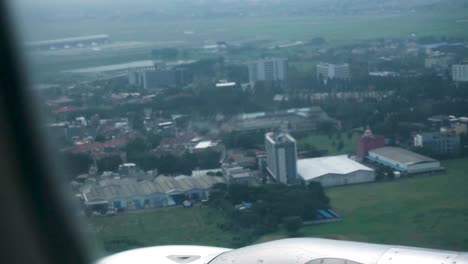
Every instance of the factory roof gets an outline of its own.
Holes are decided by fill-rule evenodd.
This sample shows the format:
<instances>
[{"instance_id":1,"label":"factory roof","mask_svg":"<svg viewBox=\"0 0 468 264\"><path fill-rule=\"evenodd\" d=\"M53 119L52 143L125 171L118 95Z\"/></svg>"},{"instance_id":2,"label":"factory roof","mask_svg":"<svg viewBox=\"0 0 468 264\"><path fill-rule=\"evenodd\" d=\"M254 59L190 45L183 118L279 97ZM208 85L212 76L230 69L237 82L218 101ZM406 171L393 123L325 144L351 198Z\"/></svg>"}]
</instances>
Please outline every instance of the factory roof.
<instances>
[{"instance_id":1,"label":"factory roof","mask_svg":"<svg viewBox=\"0 0 468 264\"><path fill-rule=\"evenodd\" d=\"M372 169L365 166L351 159L346 155L339 155L337 156L331 156L315 158L302 159L297 161L297 167L298 173L305 181L310 180L329 174L346 174L361 170L372 171Z\"/></svg>"},{"instance_id":2,"label":"factory roof","mask_svg":"<svg viewBox=\"0 0 468 264\"><path fill-rule=\"evenodd\" d=\"M394 147L381 147L383 148L379 148L369 151L369 153L373 153L391 160L408 165L412 164L429 162L433 162L437 161L429 157L425 156L419 154L402 148Z\"/></svg>"},{"instance_id":3,"label":"factory roof","mask_svg":"<svg viewBox=\"0 0 468 264\"><path fill-rule=\"evenodd\" d=\"M137 182L136 180L130 178L118 179L110 179L92 188L84 195L87 202L99 200L108 200L116 198L120 198L142 196L158 193L165 193L182 192L197 189L208 189L217 183L224 183L225 181L223 177L204 175L187 176L183 175L174 177L161 175L157 177L152 181L146 180Z\"/></svg>"}]
</instances>

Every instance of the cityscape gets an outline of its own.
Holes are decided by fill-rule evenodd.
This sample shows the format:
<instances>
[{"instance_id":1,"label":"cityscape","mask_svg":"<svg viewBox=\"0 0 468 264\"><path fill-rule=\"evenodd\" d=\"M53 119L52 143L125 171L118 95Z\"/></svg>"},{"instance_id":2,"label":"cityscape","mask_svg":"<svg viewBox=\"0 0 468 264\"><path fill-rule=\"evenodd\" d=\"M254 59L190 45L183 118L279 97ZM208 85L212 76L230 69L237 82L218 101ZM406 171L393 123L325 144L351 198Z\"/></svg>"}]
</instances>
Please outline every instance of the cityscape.
<instances>
[{"instance_id":1,"label":"cityscape","mask_svg":"<svg viewBox=\"0 0 468 264\"><path fill-rule=\"evenodd\" d=\"M325 33L278 39L256 29L258 38L226 35L221 27L214 34L180 26L173 29L185 38L183 43L169 38L162 44L147 37L131 39L100 27L89 34L67 34L60 38L35 38L24 45L32 70L38 70L31 82L40 107L43 128L63 166L63 176L78 208L76 215L87 220L82 232L102 240L106 254L141 247L170 244L202 244L234 248L289 237L319 237L377 243L393 243L467 251L466 231L452 237L446 232L453 226L468 230L467 182L468 145L468 36L442 31L353 38L337 41ZM346 18L354 14L390 17L401 14L409 16L435 12L442 0L431 5L413 5L409 11L369 4L361 9L342 7L344 14L333 10L333 15ZM253 8L238 7L234 13L215 10L211 14L251 18L264 15L239 12ZM257 11L275 14L286 13L273 3L271 8ZM305 12L291 6L292 17ZM377 232L380 227L391 235L387 237ZM195 19L208 19L194 11ZM251 1L250 6L259 6L261 1ZM332 12L319 8L317 14ZM395 225L407 226L400 232ZM172 237L164 234L172 229Z\"/></svg>"}]
</instances>

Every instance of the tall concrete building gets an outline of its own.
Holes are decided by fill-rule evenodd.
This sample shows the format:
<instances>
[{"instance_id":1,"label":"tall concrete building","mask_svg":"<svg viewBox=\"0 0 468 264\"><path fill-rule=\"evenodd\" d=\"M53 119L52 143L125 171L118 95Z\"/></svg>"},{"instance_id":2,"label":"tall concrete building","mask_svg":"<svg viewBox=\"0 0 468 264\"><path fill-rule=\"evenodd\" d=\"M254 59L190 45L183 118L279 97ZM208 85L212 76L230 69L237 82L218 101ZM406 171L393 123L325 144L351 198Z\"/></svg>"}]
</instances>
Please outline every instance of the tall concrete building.
<instances>
[{"instance_id":1,"label":"tall concrete building","mask_svg":"<svg viewBox=\"0 0 468 264\"><path fill-rule=\"evenodd\" d=\"M287 73L288 63L287 59L283 58L267 58L259 60L250 62L247 64L249 73L249 82L253 85L258 81L283 81L287 80Z\"/></svg>"},{"instance_id":2,"label":"tall concrete building","mask_svg":"<svg viewBox=\"0 0 468 264\"><path fill-rule=\"evenodd\" d=\"M316 65L317 78L321 77L320 76L324 79L349 79L350 75L349 64L345 63L341 64L320 63Z\"/></svg>"},{"instance_id":3,"label":"tall concrete building","mask_svg":"<svg viewBox=\"0 0 468 264\"><path fill-rule=\"evenodd\" d=\"M284 133L273 132L265 133L265 144L267 160L267 165L266 169L276 181L286 184L294 184L297 180L297 150L296 143L295 139L288 134Z\"/></svg>"},{"instance_id":4,"label":"tall concrete building","mask_svg":"<svg viewBox=\"0 0 468 264\"><path fill-rule=\"evenodd\" d=\"M459 64L457 65L452 65L452 77L453 81L464 82L468 82L468 64Z\"/></svg>"}]
</instances>

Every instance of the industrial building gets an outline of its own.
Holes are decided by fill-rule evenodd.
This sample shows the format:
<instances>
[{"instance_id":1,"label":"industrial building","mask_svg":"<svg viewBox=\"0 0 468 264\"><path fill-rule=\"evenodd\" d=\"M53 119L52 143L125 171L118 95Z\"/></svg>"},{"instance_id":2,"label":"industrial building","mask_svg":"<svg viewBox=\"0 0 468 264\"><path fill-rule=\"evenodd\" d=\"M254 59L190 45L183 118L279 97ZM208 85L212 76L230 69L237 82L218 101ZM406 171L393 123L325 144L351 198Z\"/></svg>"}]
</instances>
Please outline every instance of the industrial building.
<instances>
[{"instance_id":1,"label":"industrial building","mask_svg":"<svg viewBox=\"0 0 468 264\"><path fill-rule=\"evenodd\" d=\"M155 70L155 61L149 60L143 60L141 61L133 61L125 63L116 64L85 68L81 68L77 69L64 71L65 73L69 73L92 77L97 78L104 78L126 76L129 72L136 71Z\"/></svg>"},{"instance_id":2,"label":"industrial building","mask_svg":"<svg viewBox=\"0 0 468 264\"><path fill-rule=\"evenodd\" d=\"M74 47L78 47L91 46L101 44L105 44L110 42L109 36L105 34L101 34L99 35L95 35L75 37L59 39L40 41L29 42L25 44L28 48L38 50L45 50L64 49Z\"/></svg>"},{"instance_id":3,"label":"industrial building","mask_svg":"<svg viewBox=\"0 0 468 264\"><path fill-rule=\"evenodd\" d=\"M428 150L435 155L444 156L457 156L460 152L460 137L458 134L450 132L426 132L424 133L416 134L414 137L414 146L423 148Z\"/></svg>"},{"instance_id":4,"label":"industrial building","mask_svg":"<svg viewBox=\"0 0 468 264\"><path fill-rule=\"evenodd\" d=\"M87 190L83 194L85 205L91 206L96 205L102 205L119 210L132 210L148 208L155 208L182 204L186 200L201 200L208 199L210 189L214 184L221 183L226 183L223 177L204 174L196 174L192 176L187 176L183 175L174 177L168 176L157 176L153 181L148 180L138 181L130 178L118 179L110 179L103 181Z\"/></svg>"},{"instance_id":5,"label":"industrial building","mask_svg":"<svg viewBox=\"0 0 468 264\"><path fill-rule=\"evenodd\" d=\"M321 63L320 63L316 65L317 78L330 79L349 79L350 75L349 64L345 63L341 64Z\"/></svg>"},{"instance_id":6,"label":"industrial building","mask_svg":"<svg viewBox=\"0 0 468 264\"><path fill-rule=\"evenodd\" d=\"M144 89L171 88L184 86L192 81L192 77L185 68L165 68L163 69L153 69L145 70L141 71L137 70L129 72L128 76L129 80L129 84L140 87Z\"/></svg>"},{"instance_id":7,"label":"industrial building","mask_svg":"<svg viewBox=\"0 0 468 264\"><path fill-rule=\"evenodd\" d=\"M462 82L468 82L468 64L458 64L456 65L452 65L452 79L453 81Z\"/></svg>"},{"instance_id":8,"label":"industrial building","mask_svg":"<svg viewBox=\"0 0 468 264\"><path fill-rule=\"evenodd\" d=\"M258 81L283 81L287 80L287 76L288 60L284 58L267 58L247 63L249 75L249 82L253 85Z\"/></svg>"},{"instance_id":9,"label":"industrial building","mask_svg":"<svg viewBox=\"0 0 468 264\"><path fill-rule=\"evenodd\" d=\"M301 131L309 131L317 129L319 123L327 121L337 125L337 121L329 117L327 113L319 106L312 106L314 107L300 108L295 108L273 112L264 112L246 113L238 115L228 122L223 125L223 130L230 131L242 131L263 130L276 131L274 130Z\"/></svg>"},{"instance_id":10,"label":"industrial building","mask_svg":"<svg viewBox=\"0 0 468 264\"><path fill-rule=\"evenodd\" d=\"M340 155L336 156L331 156L315 158L302 159L297 162L298 176L306 182L315 181L321 183L323 187L329 187L342 185L362 183L375 181L375 174L374 170L355 161L348 157L348 155Z\"/></svg>"},{"instance_id":11,"label":"industrial building","mask_svg":"<svg viewBox=\"0 0 468 264\"><path fill-rule=\"evenodd\" d=\"M278 182L286 184L293 184L297 182L297 148L295 139L288 134L276 132L270 132L265 134L265 144L267 160L267 166L266 168L270 175Z\"/></svg>"},{"instance_id":12,"label":"industrial building","mask_svg":"<svg viewBox=\"0 0 468 264\"><path fill-rule=\"evenodd\" d=\"M382 147L369 151L367 158L369 161L385 166L389 167L397 171L407 174L425 173L427 172L438 171L442 169L439 161L436 160L399 147Z\"/></svg>"},{"instance_id":13,"label":"industrial building","mask_svg":"<svg viewBox=\"0 0 468 264\"><path fill-rule=\"evenodd\" d=\"M375 135L372 132L370 128L367 128L362 136L357 138L357 149L356 154L359 158L363 158L367 155L369 150L375 149L377 148L384 147L385 143L385 139L383 136Z\"/></svg>"}]
</instances>

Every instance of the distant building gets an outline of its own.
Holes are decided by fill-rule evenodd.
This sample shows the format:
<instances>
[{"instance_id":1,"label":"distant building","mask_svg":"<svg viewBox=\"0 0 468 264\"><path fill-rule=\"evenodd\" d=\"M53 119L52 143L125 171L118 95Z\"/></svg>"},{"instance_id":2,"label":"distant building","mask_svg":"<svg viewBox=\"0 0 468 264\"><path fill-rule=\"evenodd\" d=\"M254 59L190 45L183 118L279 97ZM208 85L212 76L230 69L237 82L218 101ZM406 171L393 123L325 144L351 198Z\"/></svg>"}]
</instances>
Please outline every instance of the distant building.
<instances>
[{"instance_id":1,"label":"distant building","mask_svg":"<svg viewBox=\"0 0 468 264\"><path fill-rule=\"evenodd\" d=\"M223 130L230 131L274 130L291 131L308 131L317 129L319 123L326 121L337 124L337 121L329 117L327 113L319 106L312 106L314 107L300 108L295 108L274 112L264 112L246 113L238 115L223 125Z\"/></svg>"},{"instance_id":2,"label":"distant building","mask_svg":"<svg viewBox=\"0 0 468 264\"><path fill-rule=\"evenodd\" d=\"M188 84L192 78L186 69L180 68L171 68L169 69L153 69L141 71L133 71L128 73L129 84L147 89L166 88L179 87Z\"/></svg>"},{"instance_id":3,"label":"distant building","mask_svg":"<svg viewBox=\"0 0 468 264\"><path fill-rule=\"evenodd\" d=\"M227 181L232 184L243 184L248 185L255 184L256 182L253 172L249 169L246 169L240 166L223 166L223 173Z\"/></svg>"},{"instance_id":4,"label":"distant building","mask_svg":"<svg viewBox=\"0 0 468 264\"><path fill-rule=\"evenodd\" d=\"M59 39L41 41L29 42L25 44L29 48L39 50L46 50L65 49L75 47L94 46L100 44L105 44L110 42L109 36L105 34L97 35L75 37Z\"/></svg>"},{"instance_id":5,"label":"distant building","mask_svg":"<svg viewBox=\"0 0 468 264\"><path fill-rule=\"evenodd\" d=\"M276 132L270 132L265 134L265 144L267 160L267 170L274 179L278 182L286 184L294 184L297 180L297 150L296 143L295 139L288 134Z\"/></svg>"},{"instance_id":6,"label":"distant building","mask_svg":"<svg viewBox=\"0 0 468 264\"><path fill-rule=\"evenodd\" d=\"M460 136L455 133L447 132L428 132L424 133L421 133L414 136L414 147L421 147L426 149L430 151L435 155L448 156L457 156L460 152Z\"/></svg>"},{"instance_id":7,"label":"distant building","mask_svg":"<svg viewBox=\"0 0 468 264\"><path fill-rule=\"evenodd\" d=\"M370 161L384 166L389 167L397 171L408 174L423 173L441 170L440 162L436 160L426 156L424 156L408 150L396 147L383 147L368 151L367 159Z\"/></svg>"},{"instance_id":8,"label":"distant building","mask_svg":"<svg viewBox=\"0 0 468 264\"><path fill-rule=\"evenodd\" d=\"M288 60L284 58L266 58L268 59L263 59L255 61L250 62L247 64L249 73L249 82L253 85L258 81L283 81L287 80L287 76Z\"/></svg>"},{"instance_id":9,"label":"distant building","mask_svg":"<svg viewBox=\"0 0 468 264\"><path fill-rule=\"evenodd\" d=\"M449 68L453 61L453 56L439 53L435 53L425 59L424 64L425 68L430 69L440 69L444 70Z\"/></svg>"},{"instance_id":10,"label":"distant building","mask_svg":"<svg viewBox=\"0 0 468 264\"><path fill-rule=\"evenodd\" d=\"M375 136L369 128L367 128L364 133L361 137L357 138L357 145L356 154L358 157L363 158L367 155L369 150L375 149L377 148L384 147L385 145L385 138L382 136Z\"/></svg>"},{"instance_id":11,"label":"distant building","mask_svg":"<svg viewBox=\"0 0 468 264\"><path fill-rule=\"evenodd\" d=\"M308 182L313 181L320 182L323 187L328 187L342 185L362 183L375 181L375 174L374 170L363 165L351 159L346 155L340 155L336 156L331 156L315 158L302 159L297 161L298 174L304 181Z\"/></svg>"},{"instance_id":12,"label":"distant building","mask_svg":"<svg viewBox=\"0 0 468 264\"><path fill-rule=\"evenodd\" d=\"M440 132L447 133L454 133L457 135L467 134L468 130L467 123L460 122L458 123L454 123L447 127L442 127L440 128Z\"/></svg>"},{"instance_id":13,"label":"distant building","mask_svg":"<svg viewBox=\"0 0 468 264\"><path fill-rule=\"evenodd\" d=\"M453 81L462 82L468 82L468 64L459 64L457 65L452 65L452 77Z\"/></svg>"},{"instance_id":14,"label":"distant building","mask_svg":"<svg viewBox=\"0 0 468 264\"><path fill-rule=\"evenodd\" d=\"M316 67L317 77L318 78L322 77L324 79L349 79L350 75L349 64L346 63L342 64L318 63Z\"/></svg>"}]
</instances>

